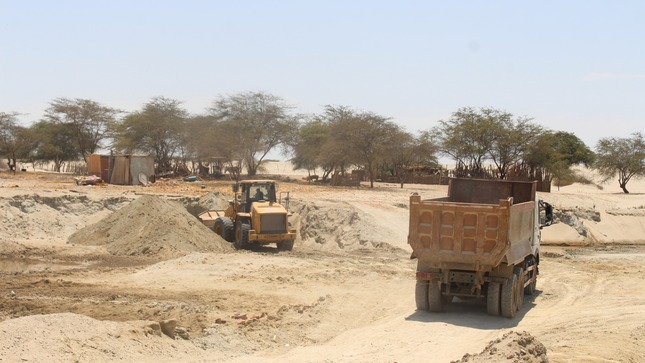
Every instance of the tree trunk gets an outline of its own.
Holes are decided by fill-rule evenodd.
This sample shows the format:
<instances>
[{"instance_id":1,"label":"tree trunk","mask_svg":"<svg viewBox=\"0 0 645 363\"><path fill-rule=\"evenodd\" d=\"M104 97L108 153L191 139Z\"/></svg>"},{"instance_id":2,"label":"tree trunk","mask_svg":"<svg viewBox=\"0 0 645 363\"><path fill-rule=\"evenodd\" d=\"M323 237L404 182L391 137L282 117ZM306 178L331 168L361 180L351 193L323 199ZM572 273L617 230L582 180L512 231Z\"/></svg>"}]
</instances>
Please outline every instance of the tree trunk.
<instances>
[{"instance_id":1,"label":"tree trunk","mask_svg":"<svg viewBox=\"0 0 645 363\"><path fill-rule=\"evenodd\" d=\"M624 182L620 182L619 184L621 188L625 194L629 194L629 192L626 188L626 184L628 183Z\"/></svg>"}]
</instances>

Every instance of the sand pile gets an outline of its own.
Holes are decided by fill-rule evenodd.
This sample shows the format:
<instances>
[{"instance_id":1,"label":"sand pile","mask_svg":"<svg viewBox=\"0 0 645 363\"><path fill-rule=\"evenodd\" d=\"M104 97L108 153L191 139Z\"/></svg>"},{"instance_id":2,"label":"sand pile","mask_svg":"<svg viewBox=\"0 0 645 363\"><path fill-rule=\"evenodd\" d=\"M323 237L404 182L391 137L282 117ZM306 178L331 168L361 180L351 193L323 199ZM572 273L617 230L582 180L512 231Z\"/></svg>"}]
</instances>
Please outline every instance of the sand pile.
<instances>
[{"instance_id":1,"label":"sand pile","mask_svg":"<svg viewBox=\"0 0 645 363\"><path fill-rule=\"evenodd\" d=\"M384 227L384 220L376 214L369 213L347 202L341 201L319 201L314 202L308 201L292 201L291 209L299 222L299 232L303 244L319 249L332 251L340 249L349 250L364 248L397 249L392 242L392 234L388 233ZM408 228L406 224L400 227L397 223L396 228ZM406 216L408 212L402 211Z\"/></svg>"},{"instance_id":2,"label":"sand pile","mask_svg":"<svg viewBox=\"0 0 645 363\"><path fill-rule=\"evenodd\" d=\"M10 198L0 198L0 240L18 242L39 240L62 243L76 230L102 218L131 201L124 197L113 197L99 200L80 195L44 196L35 194L31 195L17 195Z\"/></svg>"},{"instance_id":3,"label":"sand pile","mask_svg":"<svg viewBox=\"0 0 645 363\"><path fill-rule=\"evenodd\" d=\"M0 331L4 332L0 345L0 361L53 362L112 362L116 361L139 362L168 362L181 360L181 357L189 356L196 360L204 360L204 351L187 341L179 339L174 340L164 335L157 329L155 322L143 321L122 322L100 321L79 314L63 313L64 314L36 315L7 320L0 323Z\"/></svg>"},{"instance_id":4,"label":"sand pile","mask_svg":"<svg viewBox=\"0 0 645 363\"><path fill-rule=\"evenodd\" d=\"M211 191L200 197L186 197L172 198L170 199L181 203L189 213L195 216L206 210L223 210L227 209L229 204L227 196L217 191Z\"/></svg>"},{"instance_id":5,"label":"sand pile","mask_svg":"<svg viewBox=\"0 0 645 363\"><path fill-rule=\"evenodd\" d=\"M545 346L529 333L525 332L518 333L511 331L502 337L490 342L481 353L473 355L467 353L460 361L454 361L454 363L492 363L508 361L513 362L542 363L548 362L547 351Z\"/></svg>"},{"instance_id":6,"label":"sand pile","mask_svg":"<svg viewBox=\"0 0 645 363\"><path fill-rule=\"evenodd\" d=\"M104 245L109 252L116 255L141 255L163 257L172 257L184 255L190 252L221 252L233 250L231 245L206 227L179 203L165 200L155 196L145 195L134 201L97 223L84 228L70 236L68 243L74 244L97 245Z\"/></svg>"}]
</instances>

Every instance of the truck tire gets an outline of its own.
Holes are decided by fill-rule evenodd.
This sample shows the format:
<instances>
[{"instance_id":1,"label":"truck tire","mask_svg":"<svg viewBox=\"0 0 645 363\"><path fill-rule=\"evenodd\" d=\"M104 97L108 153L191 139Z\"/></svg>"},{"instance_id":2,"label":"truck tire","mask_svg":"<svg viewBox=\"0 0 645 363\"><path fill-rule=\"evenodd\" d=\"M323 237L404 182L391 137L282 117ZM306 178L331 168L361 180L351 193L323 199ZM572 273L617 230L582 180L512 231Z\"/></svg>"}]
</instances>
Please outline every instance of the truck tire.
<instances>
[{"instance_id":1,"label":"truck tire","mask_svg":"<svg viewBox=\"0 0 645 363\"><path fill-rule=\"evenodd\" d=\"M290 251L293 249L294 241L295 240L288 240L286 241L278 242L277 245L277 249L280 251Z\"/></svg>"},{"instance_id":2,"label":"truck tire","mask_svg":"<svg viewBox=\"0 0 645 363\"><path fill-rule=\"evenodd\" d=\"M501 292L500 307L501 315L508 318L514 318L517 311L517 293L519 285L518 277L514 272L511 276L501 288Z\"/></svg>"},{"instance_id":3,"label":"truck tire","mask_svg":"<svg viewBox=\"0 0 645 363\"><path fill-rule=\"evenodd\" d=\"M537 285L537 266L535 266L536 268L530 271L527 271L527 279L533 279L533 281L528 285L524 288L524 294L527 295L532 295L535 293ZM527 262L527 266L531 266L535 265L534 259L531 258L531 260Z\"/></svg>"},{"instance_id":4,"label":"truck tire","mask_svg":"<svg viewBox=\"0 0 645 363\"><path fill-rule=\"evenodd\" d=\"M515 272L518 277L518 286L516 292L517 295L516 300L516 309L518 312L521 308L523 304L524 290L525 274L524 269L520 267L516 267L516 272Z\"/></svg>"},{"instance_id":5,"label":"truck tire","mask_svg":"<svg viewBox=\"0 0 645 363\"><path fill-rule=\"evenodd\" d=\"M441 312L443 309L443 300L441 292L441 283L438 281L430 281L428 285L428 311L433 312Z\"/></svg>"},{"instance_id":6,"label":"truck tire","mask_svg":"<svg viewBox=\"0 0 645 363\"><path fill-rule=\"evenodd\" d=\"M415 295L416 306L417 310L426 311L428 310L428 280L416 280Z\"/></svg>"},{"instance_id":7,"label":"truck tire","mask_svg":"<svg viewBox=\"0 0 645 363\"><path fill-rule=\"evenodd\" d=\"M220 217L215 219L213 228L215 232L222 237L225 241L230 242L234 242L235 238L235 229L233 221L227 217Z\"/></svg>"},{"instance_id":8,"label":"truck tire","mask_svg":"<svg viewBox=\"0 0 645 363\"><path fill-rule=\"evenodd\" d=\"M233 246L237 249L247 249L249 246L249 237L250 225L247 223L241 222L243 223L239 223L235 241Z\"/></svg>"},{"instance_id":9,"label":"truck tire","mask_svg":"<svg viewBox=\"0 0 645 363\"><path fill-rule=\"evenodd\" d=\"M489 315L500 316L500 287L501 287L500 283L495 282L491 282L488 284L487 299L487 311Z\"/></svg>"}]
</instances>

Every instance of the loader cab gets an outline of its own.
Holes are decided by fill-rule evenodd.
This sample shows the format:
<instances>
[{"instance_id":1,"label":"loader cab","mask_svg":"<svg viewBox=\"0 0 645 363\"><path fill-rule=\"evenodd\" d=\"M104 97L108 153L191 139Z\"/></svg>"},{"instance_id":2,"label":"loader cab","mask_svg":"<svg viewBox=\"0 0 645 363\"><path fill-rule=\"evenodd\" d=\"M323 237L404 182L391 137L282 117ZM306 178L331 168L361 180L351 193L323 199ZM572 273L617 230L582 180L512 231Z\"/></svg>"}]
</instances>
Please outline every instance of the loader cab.
<instances>
[{"instance_id":1,"label":"loader cab","mask_svg":"<svg viewBox=\"0 0 645 363\"><path fill-rule=\"evenodd\" d=\"M254 181L246 181L234 184L233 189L236 194L239 195L239 202L241 207L241 211L246 213L250 212L251 207L254 202L263 203L271 203L276 202L276 191L277 187L274 181L260 180Z\"/></svg>"}]
</instances>

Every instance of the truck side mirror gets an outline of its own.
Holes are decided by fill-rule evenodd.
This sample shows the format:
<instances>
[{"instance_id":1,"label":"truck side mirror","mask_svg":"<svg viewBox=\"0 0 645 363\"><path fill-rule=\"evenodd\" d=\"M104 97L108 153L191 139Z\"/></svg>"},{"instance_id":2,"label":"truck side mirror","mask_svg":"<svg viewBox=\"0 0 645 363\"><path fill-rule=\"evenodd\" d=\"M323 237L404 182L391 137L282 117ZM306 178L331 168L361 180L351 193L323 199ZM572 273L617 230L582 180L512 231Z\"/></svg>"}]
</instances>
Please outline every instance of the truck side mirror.
<instances>
[{"instance_id":1,"label":"truck side mirror","mask_svg":"<svg viewBox=\"0 0 645 363\"><path fill-rule=\"evenodd\" d=\"M233 183L232 189L234 193L237 193L239 189L239 183L235 183L234 185Z\"/></svg>"}]
</instances>

